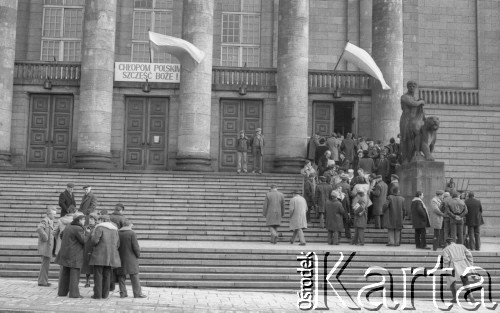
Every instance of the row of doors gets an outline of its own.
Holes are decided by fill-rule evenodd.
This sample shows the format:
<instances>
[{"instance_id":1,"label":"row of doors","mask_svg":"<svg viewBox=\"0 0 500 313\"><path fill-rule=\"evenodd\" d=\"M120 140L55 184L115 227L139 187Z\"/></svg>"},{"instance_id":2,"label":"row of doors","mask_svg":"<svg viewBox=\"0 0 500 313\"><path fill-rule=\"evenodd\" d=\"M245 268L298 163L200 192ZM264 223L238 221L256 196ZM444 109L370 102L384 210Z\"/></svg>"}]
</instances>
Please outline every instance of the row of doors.
<instances>
[{"instance_id":1,"label":"row of doors","mask_svg":"<svg viewBox=\"0 0 500 313\"><path fill-rule=\"evenodd\" d=\"M69 95L51 95L41 94L31 96L27 167L69 167L71 162L71 148L73 107L73 97ZM168 98L127 97L125 105L126 113L125 122L124 165L125 169L140 169L162 170L167 169L167 146L168 114L169 102ZM222 100L221 105L221 123L219 161L219 171L234 171L237 165L236 145L239 131L243 130L250 139L258 128L262 128L263 112L262 102L257 100ZM333 131L339 131L344 133L352 131L353 103L344 103L320 102L313 105L313 130L323 135L329 134ZM248 156L249 170L252 170L253 159L250 152Z\"/></svg>"}]
</instances>

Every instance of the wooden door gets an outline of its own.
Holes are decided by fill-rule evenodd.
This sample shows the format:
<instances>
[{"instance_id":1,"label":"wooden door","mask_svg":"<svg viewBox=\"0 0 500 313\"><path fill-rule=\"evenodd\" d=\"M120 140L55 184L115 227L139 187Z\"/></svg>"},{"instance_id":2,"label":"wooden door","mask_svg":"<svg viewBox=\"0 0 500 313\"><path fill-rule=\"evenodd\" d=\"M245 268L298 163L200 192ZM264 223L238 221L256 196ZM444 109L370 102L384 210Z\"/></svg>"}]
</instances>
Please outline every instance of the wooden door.
<instances>
[{"instance_id":1,"label":"wooden door","mask_svg":"<svg viewBox=\"0 0 500 313\"><path fill-rule=\"evenodd\" d=\"M126 135L125 159L124 163L126 169L160 169L165 170L167 165L167 160L166 153L168 98L158 98L128 97L126 100Z\"/></svg>"},{"instance_id":2,"label":"wooden door","mask_svg":"<svg viewBox=\"0 0 500 313\"><path fill-rule=\"evenodd\" d=\"M334 110L333 103L316 103L313 107L314 110L313 115L313 127L314 133L318 133L322 136L326 136L330 135L333 130L334 114Z\"/></svg>"},{"instance_id":3,"label":"wooden door","mask_svg":"<svg viewBox=\"0 0 500 313\"><path fill-rule=\"evenodd\" d=\"M57 167L66 168L70 166L72 117L73 111L73 97L70 95L57 95L35 94L31 98L28 148L27 167Z\"/></svg>"},{"instance_id":4,"label":"wooden door","mask_svg":"<svg viewBox=\"0 0 500 313\"><path fill-rule=\"evenodd\" d=\"M240 130L244 130L247 137L250 138L255 134L255 129L262 128L262 102L253 100L223 100L221 103L221 129L219 167L220 171L236 171L237 165L237 140ZM249 149L248 158L248 169L252 171L253 158Z\"/></svg>"}]
</instances>

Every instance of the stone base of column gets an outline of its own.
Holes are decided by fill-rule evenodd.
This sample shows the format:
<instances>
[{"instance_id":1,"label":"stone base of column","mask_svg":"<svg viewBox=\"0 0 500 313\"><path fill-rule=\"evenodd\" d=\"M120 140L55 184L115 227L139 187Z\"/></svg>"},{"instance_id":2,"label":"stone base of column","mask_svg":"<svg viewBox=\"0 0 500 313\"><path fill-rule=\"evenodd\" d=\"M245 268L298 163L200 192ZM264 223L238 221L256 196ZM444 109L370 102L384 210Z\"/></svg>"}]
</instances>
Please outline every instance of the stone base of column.
<instances>
[{"instance_id":1,"label":"stone base of column","mask_svg":"<svg viewBox=\"0 0 500 313\"><path fill-rule=\"evenodd\" d=\"M211 158L207 155L177 155L176 160L176 165L174 170L179 171L191 171L212 172L213 170L211 164Z\"/></svg>"},{"instance_id":2,"label":"stone base of column","mask_svg":"<svg viewBox=\"0 0 500 313\"><path fill-rule=\"evenodd\" d=\"M0 151L0 167L12 167L11 160L11 156L10 152L4 151Z\"/></svg>"},{"instance_id":3,"label":"stone base of column","mask_svg":"<svg viewBox=\"0 0 500 313\"><path fill-rule=\"evenodd\" d=\"M75 163L73 168L80 169L108 169L112 167L112 158L111 154L101 153L79 153L75 155Z\"/></svg>"},{"instance_id":4,"label":"stone base of column","mask_svg":"<svg viewBox=\"0 0 500 313\"><path fill-rule=\"evenodd\" d=\"M434 197L437 190L445 190L445 175L444 162L422 161L411 161L400 166L397 172L399 179L399 186L401 194L405 199L405 206L406 212L410 212L412 200L415 196L416 191L422 191L424 195L424 202L429 210L431 207L431 199Z\"/></svg>"},{"instance_id":5,"label":"stone base of column","mask_svg":"<svg viewBox=\"0 0 500 313\"><path fill-rule=\"evenodd\" d=\"M299 174L305 163L305 158L295 157L289 157L291 158L283 157L279 157L281 158L276 158L274 161L274 168L273 172L282 173L286 173Z\"/></svg>"}]
</instances>

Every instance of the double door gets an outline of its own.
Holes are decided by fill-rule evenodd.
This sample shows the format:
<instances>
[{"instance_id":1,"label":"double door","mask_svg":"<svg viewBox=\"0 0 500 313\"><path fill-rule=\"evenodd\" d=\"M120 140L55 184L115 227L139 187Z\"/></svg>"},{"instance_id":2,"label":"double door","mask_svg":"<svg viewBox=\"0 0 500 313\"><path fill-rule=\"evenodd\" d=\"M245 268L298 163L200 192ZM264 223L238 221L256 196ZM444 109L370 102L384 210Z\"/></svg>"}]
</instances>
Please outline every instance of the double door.
<instances>
[{"instance_id":1,"label":"double door","mask_svg":"<svg viewBox=\"0 0 500 313\"><path fill-rule=\"evenodd\" d=\"M351 102L315 102L313 108L313 132L318 133L322 136L328 136L333 132L339 132L345 136L348 132L352 132L354 128L354 121L353 117L354 113L354 104Z\"/></svg>"},{"instance_id":2,"label":"double door","mask_svg":"<svg viewBox=\"0 0 500 313\"><path fill-rule=\"evenodd\" d=\"M126 128L125 141L126 141L124 165L125 169L133 169L144 170L150 169L165 170L167 166L167 153L166 149L167 145L167 115L169 102L167 98L128 97L126 100Z\"/></svg>"},{"instance_id":3,"label":"double door","mask_svg":"<svg viewBox=\"0 0 500 313\"><path fill-rule=\"evenodd\" d=\"M32 94L30 104L29 129L27 167L45 167L66 168L70 166L71 158L71 138L73 107L73 95L60 95Z\"/></svg>"},{"instance_id":4,"label":"double door","mask_svg":"<svg viewBox=\"0 0 500 313\"><path fill-rule=\"evenodd\" d=\"M262 102L254 100L222 100L221 105L221 131L219 167L220 171L236 171L237 165L237 140L240 130L244 130L245 134L249 139L254 135L257 128L262 128ZM252 171L253 158L249 149L248 158L248 169Z\"/></svg>"}]
</instances>

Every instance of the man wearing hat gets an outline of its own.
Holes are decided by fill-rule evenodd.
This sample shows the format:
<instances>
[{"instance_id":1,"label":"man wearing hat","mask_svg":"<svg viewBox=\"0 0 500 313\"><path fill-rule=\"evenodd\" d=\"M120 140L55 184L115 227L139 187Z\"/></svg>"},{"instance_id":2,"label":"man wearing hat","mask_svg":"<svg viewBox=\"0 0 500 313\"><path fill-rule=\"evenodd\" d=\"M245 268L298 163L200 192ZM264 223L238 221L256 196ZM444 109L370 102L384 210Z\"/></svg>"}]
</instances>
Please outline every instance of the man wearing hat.
<instances>
[{"instance_id":1,"label":"man wearing hat","mask_svg":"<svg viewBox=\"0 0 500 313\"><path fill-rule=\"evenodd\" d=\"M239 136L237 140L237 171L238 175L242 170L245 173L247 173L247 155L249 143L249 138L245 136L244 130L239 131Z\"/></svg>"},{"instance_id":2,"label":"man wearing hat","mask_svg":"<svg viewBox=\"0 0 500 313\"><path fill-rule=\"evenodd\" d=\"M285 206L284 195L277 190L277 185L273 183L270 187L271 190L266 194L263 209L263 216L266 217L266 224L269 228L271 234L271 238L270 242L273 244L276 244L278 236L277 228L279 227L285 211Z\"/></svg>"},{"instance_id":3,"label":"man wearing hat","mask_svg":"<svg viewBox=\"0 0 500 313\"><path fill-rule=\"evenodd\" d=\"M390 183L390 163L386 157L386 149L380 153L378 160L376 162L376 172L377 174L382 176L383 181L387 183Z\"/></svg>"},{"instance_id":4,"label":"man wearing hat","mask_svg":"<svg viewBox=\"0 0 500 313\"><path fill-rule=\"evenodd\" d=\"M443 268L449 268L453 269L453 275L447 277L448 284L450 285L450 290L452 294L452 303L457 303L458 298L456 282L461 281L464 287L472 283L469 276L464 276L466 269L473 266L473 258L472 254L464 245L455 243L453 238L449 237L446 241L447 246L443 250L442 254L443 258ZM467 294L466 290L464 290L464 300L472 303L476 301L471 293Z\"/></svg>"},{"instance_id":5,"label":"man wearing hat","mask_svg":"<svg viewBox=\"0 0 500 313\"><path fill-rule=\"evenodd\" d=\"M315 195L315 203L317 210L319 216L320 228L324 228L324 217L326 205L326 203L333 189L331 185L326 182L326 177L320 175L319 180L320 178L320 183L316 186Z\"/></svg>"},{"instance_id":6,"label":"man wearing hat","mask_svg":"<svg viewBox=\"0 0 500 313\"><path fill-rule=\"evenodd\" d=\"M339 194L336 190L332 190L329 196L329 199L326 204L325 209L325 220L326 228L328 231L328 245L339 245L339 235L344 229L343 217L345 212L344 208L342 204L339 200Z\"/></svg>"},{"instance_id":7,"label":"man wearing hat","mask_svg":"<svg viewBox=\"0 0 500 313\"><path fill-rule=\"evenodd\" d=\"M252 138L250 142L250 144L252 148L252 152L254 159L253 164L254 162L253 171L251 172L255 173L262 174L263 160L263 149L265 144L264 143L264 137L261 132L261 128L257 128L255 134Z\"/></svg>"},{"instance_id":8,"label":"man wearing hat","mask_svg":"<svg viewBox=\"0 0 500 313\"><path fill-rule=\"evenodd\" d=\"M73 220L70 225L65 228L62 239L61 249L54 262L61 266L59 277L58 292L58 296L67 296L69 291L69 298L83 298L79 292L79 288L80 270L83 264L85 237L85 232L83 227L85 220L85 216L81 215L74 215Z\"/></svg>"},{"instance_id":9,"label":"man wearing hat","mask_svg":"<svg viewBox=\"0 0 500 313\"><path fill-rule=\"evenodd\" d=\"M52 254L53 256L54 234L55 230L53 221L57 211L55 206L49 206L46 211L46 216L42 219L37 228L38 238L38 252L41 257L41 266L39 275L38 280L38 286L43 286L47 287L51 285L48 281L48 275Z\"/></svg>"},{"instance_id":10,"label":"man wearing hat","mask_svg":"<svg viewBox=\"0 0 500 313\"><path fill-rule=\"evenodd\" d=\"M393 173L390 177L389 192L389 194L395 195L394 191L396 187L399 191L399 179L398 175L394 174Z\"/></svg>"},{"instance_id":11,"label":"man wearing hat","mask_svg":"<svg viewBox=\"0 0 500 313\"><path fill-rule=\"evenodd\" d=\"M68 212L68 208L71 204L72 205L76 206L76 204L73 192L74 184L72 183L68 183L65 191L61 193L60 192L59 201L59 206L61 209L60 217L64 217Z\"/></svg>"},{"instance_id":12,"label":"man wearing hat","mask_svg":"<svg viewBox=\"0 0 500 313\"><path fill-rule=\"evenodd\" d=\"M344 170L342 171L347 172L349 169L351 164L349 160L346 158L345 153L346 152L341 151L339 155L338 168L340 170Z\"/></svg>"},{"instance_id":13,"label":"man wearing hat","mask_svg":"<svg viewBox=\"0 0 500 313\"><path fill-rule=\"evenodd\" d=\"M83 213L86 217L86 224L84 225L88 225L89 214L95 211L95 210L97 206L97 199L96 197L91 190L91 185L87 185L83 187L83 188L85 192L80 205L79 211Z\"/></svg>"},{"instance_id":14,"label":"man wearing hat","mask_svg":"<svg viewBox=\"0 0 500 313\"><path fill-rule=\"evenodd\" d=\"M441 204L443 200L444 190L437 190L435 196L431 200L431 207L429 213L430 226L434 229L433 246L433 250L436 251L438 247L442 246L444 244L441 240L443 237L443 218L445 215L441 210Z\"/></svg>"},{"instance_id":15,"label":"man wearing hat","mask_svg":"<svg viewBox=\"0 0 500 313\"><path fill-rule=\"evenodd\" d=\"M308 208L306 200L301 196L301 190L296 190L293 194L293 198L290 200L289 205L290 220L289 229L294 232L289 242L292 244L294 243L297 235L301 246L306 245L303 230L307 228L307 224L306 213Z\"/></svg>"},{"instance_id":16,"label":"man wearing hat","mask_svg":"<svg viewBox=\"0 0 500 313\"><path fill-rule=\"evenodd\" d=\"M383 214L383 206L385 203L387 198L388 188L387 184L383 180L381 175L376 175L373 180L374 183L371 194L373 197L372 215L374 220L376 230L377 229L381 229L381 217Z\"/></svg>"},{"instance_id":17,"label":"man wearing hat","mask_svg":"<svg viewBox=\"0 0 500 313\"><path fill-rule=\"evenodd\" d=\"M110 221L116 225L117 225L118 229L120 229L122 228L124 223L127 219L123 214L124 209L125 209L123 204L121 203L117 203L115 206L113 213L110 214Z\"/></svg>"}]
</instances>

